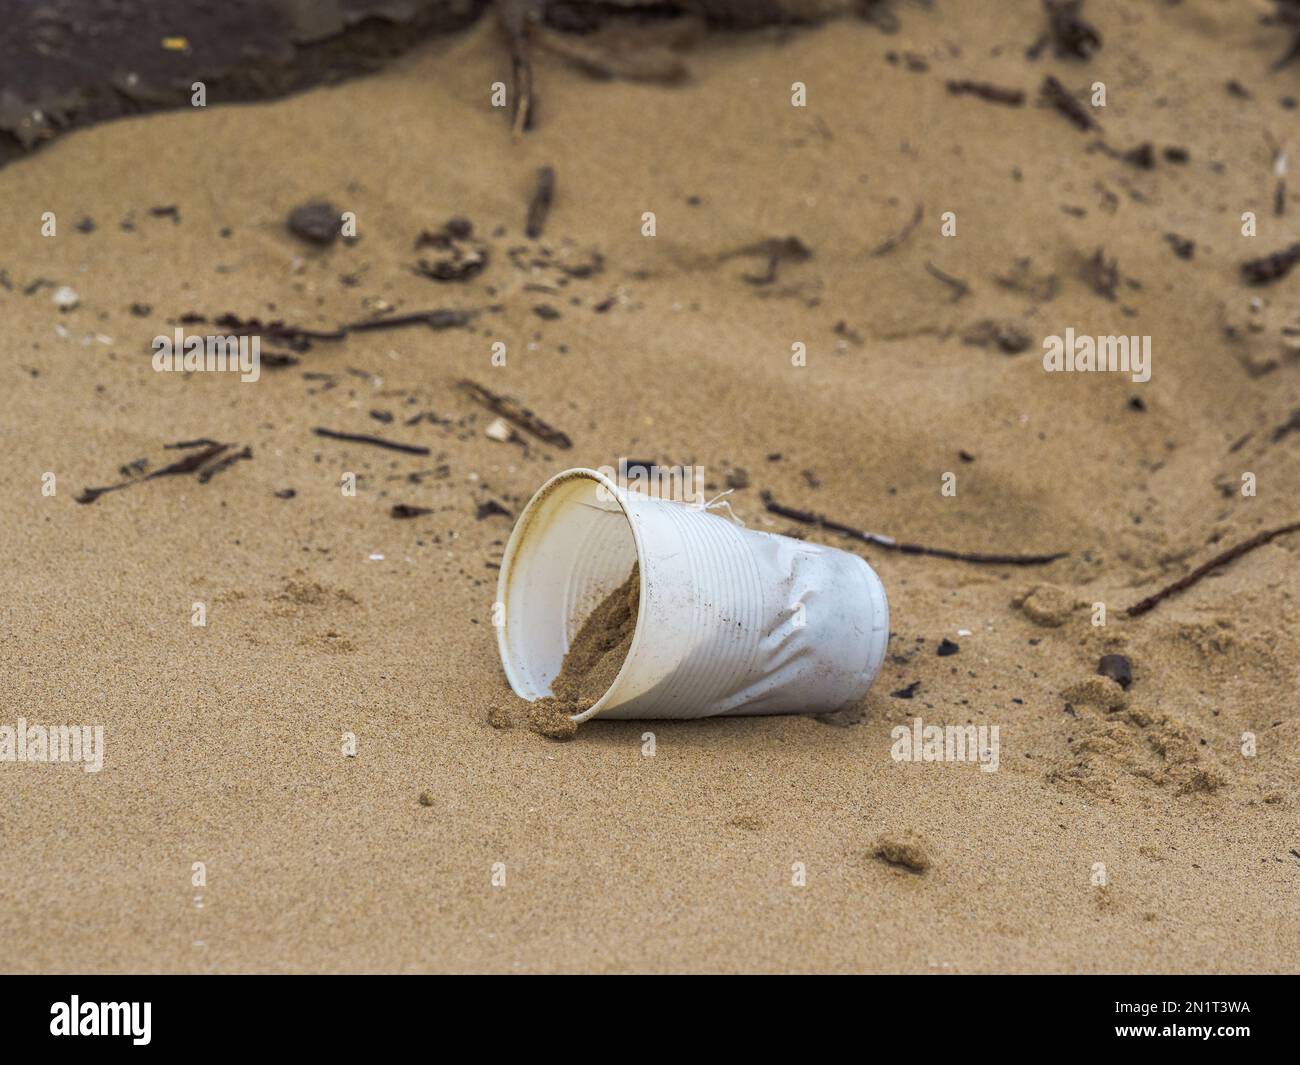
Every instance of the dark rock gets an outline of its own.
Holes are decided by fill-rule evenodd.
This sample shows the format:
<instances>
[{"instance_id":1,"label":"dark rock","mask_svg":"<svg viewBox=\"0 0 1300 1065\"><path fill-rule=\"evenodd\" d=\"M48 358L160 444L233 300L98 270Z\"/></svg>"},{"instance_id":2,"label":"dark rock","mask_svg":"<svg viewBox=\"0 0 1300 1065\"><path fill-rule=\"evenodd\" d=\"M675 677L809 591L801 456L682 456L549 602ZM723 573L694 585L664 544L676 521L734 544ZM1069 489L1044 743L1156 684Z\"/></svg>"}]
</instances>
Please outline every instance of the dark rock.
<instances>
[{"instance_id":1,"label":"dark rock","mask_svg":"<svg viewBox=\"0 0 1300 1065\"><path fill-rule=\"evenodd\" d=\"M1116 654L1108 654L1100 657L1097 673L1113 680L1126 690L1132 685L1131 663L1125 656Z\"/></svg>"},{"instance_id":2,"label":"dark rock","mask_svg":"<svg viewBox=\"0 0 1300 1065\"><path fill-rule=\"evenodd\" d=\"M290 213L287 222L289 230L297 237L310 243L323 246L331 245L340 236L341 212L332 204L321 200L299 206Z\"/></svg>"}]
</instances>

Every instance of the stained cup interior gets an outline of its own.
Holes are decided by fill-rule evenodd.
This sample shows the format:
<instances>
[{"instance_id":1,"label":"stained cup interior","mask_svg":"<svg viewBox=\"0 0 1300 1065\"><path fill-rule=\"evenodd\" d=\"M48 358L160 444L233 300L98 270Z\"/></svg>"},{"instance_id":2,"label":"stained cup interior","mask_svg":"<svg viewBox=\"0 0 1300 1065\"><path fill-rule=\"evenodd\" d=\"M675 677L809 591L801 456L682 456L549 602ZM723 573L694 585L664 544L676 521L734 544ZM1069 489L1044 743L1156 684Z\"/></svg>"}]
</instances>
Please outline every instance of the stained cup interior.
<instances>
[{"instance_id":1,"label":"stained cup interior","mask_svg":"<svg viewBox=\"0 0 1300 1065\"><path fill-rule=\"evenodd\" d=\"M548 695L574 637L593 609L624 582L638 557L636 538L613 483L594 470L570 470L543 485L523 511L506 546L498 588L498 602L504 605L504 623L498 626L498 643L505 672L515 693L529 701Z\"/></svg>"}]
</instances>

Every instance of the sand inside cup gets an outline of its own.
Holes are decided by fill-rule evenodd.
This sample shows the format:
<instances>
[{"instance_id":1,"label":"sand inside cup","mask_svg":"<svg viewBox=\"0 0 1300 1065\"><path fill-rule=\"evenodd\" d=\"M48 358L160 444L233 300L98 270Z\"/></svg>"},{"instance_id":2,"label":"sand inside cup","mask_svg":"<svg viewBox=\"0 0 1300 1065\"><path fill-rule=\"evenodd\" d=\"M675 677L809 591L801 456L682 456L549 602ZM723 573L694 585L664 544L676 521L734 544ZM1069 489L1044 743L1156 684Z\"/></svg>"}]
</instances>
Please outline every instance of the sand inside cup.
<instances>
[{"instance_id":1,"label":"sand inside cup","mask_svg":"<svg viewBox=\"0 0 1300 1065\"><path fill-rule=\"evenodd\" d=\"M552 684L552 695L530 702L513 698L493 705L489 711L489 721L495 728L510 727L520 709L526 710L529 726L535 731L552 738L565 739L573 737L578 725L570 717L586 711L600 699L614 682L628 653L635 631L639 606L639 566L635 565L622 584L602 600L583 623L565 656L559 673Z\"/></svg>"}]
</instances>

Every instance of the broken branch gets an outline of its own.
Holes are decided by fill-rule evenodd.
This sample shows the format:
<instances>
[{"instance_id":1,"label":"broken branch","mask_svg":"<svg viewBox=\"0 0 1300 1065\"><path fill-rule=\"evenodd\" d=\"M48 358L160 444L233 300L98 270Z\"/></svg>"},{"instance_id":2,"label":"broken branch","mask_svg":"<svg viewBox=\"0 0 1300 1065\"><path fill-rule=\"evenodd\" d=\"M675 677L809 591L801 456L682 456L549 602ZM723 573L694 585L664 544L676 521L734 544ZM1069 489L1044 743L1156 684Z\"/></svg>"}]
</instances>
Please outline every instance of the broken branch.
<instances>
[{"instance_id":1,"label":"broken branch","mask_svg":"<svg viewBox=\"0 0 1300 1065\"><path fill-rule=\"evenodd\" d=\"M1126 616L1135 617L1148 612L1165 599L1186 589L1199 581L1212 571L1231 562L1278 537L1300 530L1300 520L1287 525L1264 531L1249 539L1240 543L1216 556L1181 578L1126 609Z\"/></svg>"}]
</instances>

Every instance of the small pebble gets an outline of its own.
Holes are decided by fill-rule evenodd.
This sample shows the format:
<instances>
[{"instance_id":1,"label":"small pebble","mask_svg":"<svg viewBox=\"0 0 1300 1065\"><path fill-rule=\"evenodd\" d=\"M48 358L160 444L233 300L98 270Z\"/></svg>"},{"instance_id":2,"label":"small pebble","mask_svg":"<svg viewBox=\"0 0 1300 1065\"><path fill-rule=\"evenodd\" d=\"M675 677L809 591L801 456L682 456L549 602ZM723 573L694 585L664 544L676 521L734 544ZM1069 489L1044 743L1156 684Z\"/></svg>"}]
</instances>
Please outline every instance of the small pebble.
<instances>
[{"instance_id":1,"label":"small pebble","mask_svg":"<svg viewBox=\"0 0 1300 1065\"><path fill-rule=\"evenodd\" d=\"M60 311L69 311L76 308L79 304L79 294L68 285L57 288L52 297L53 301Z\"/></svg>"},{"instance_id":2,"label":"small pebble","mask_svg":"<svg viewBox=\"0 0 1300 1065\"><path fill-rule=\"evenodd\" d=\"M1119 684L1122 689L1126 690L1132 685L1132 678L1131 663L1125 656L1117 654L1107 654L1100 657L1097 674L1107 677Z\"/></svg>"},{"instance_id":3,"label":"small pebble","mask_svg":"<svg viewBox=\"0 0 1300 1065\"><path fill-rule=\"evenodd\" d=\"M341 213L329 202L313 202L297 207L290 213L287 224L291 233L303 240L318 245L330 245L339 237L341 224Z\"/></svg>"}]
</instances>

